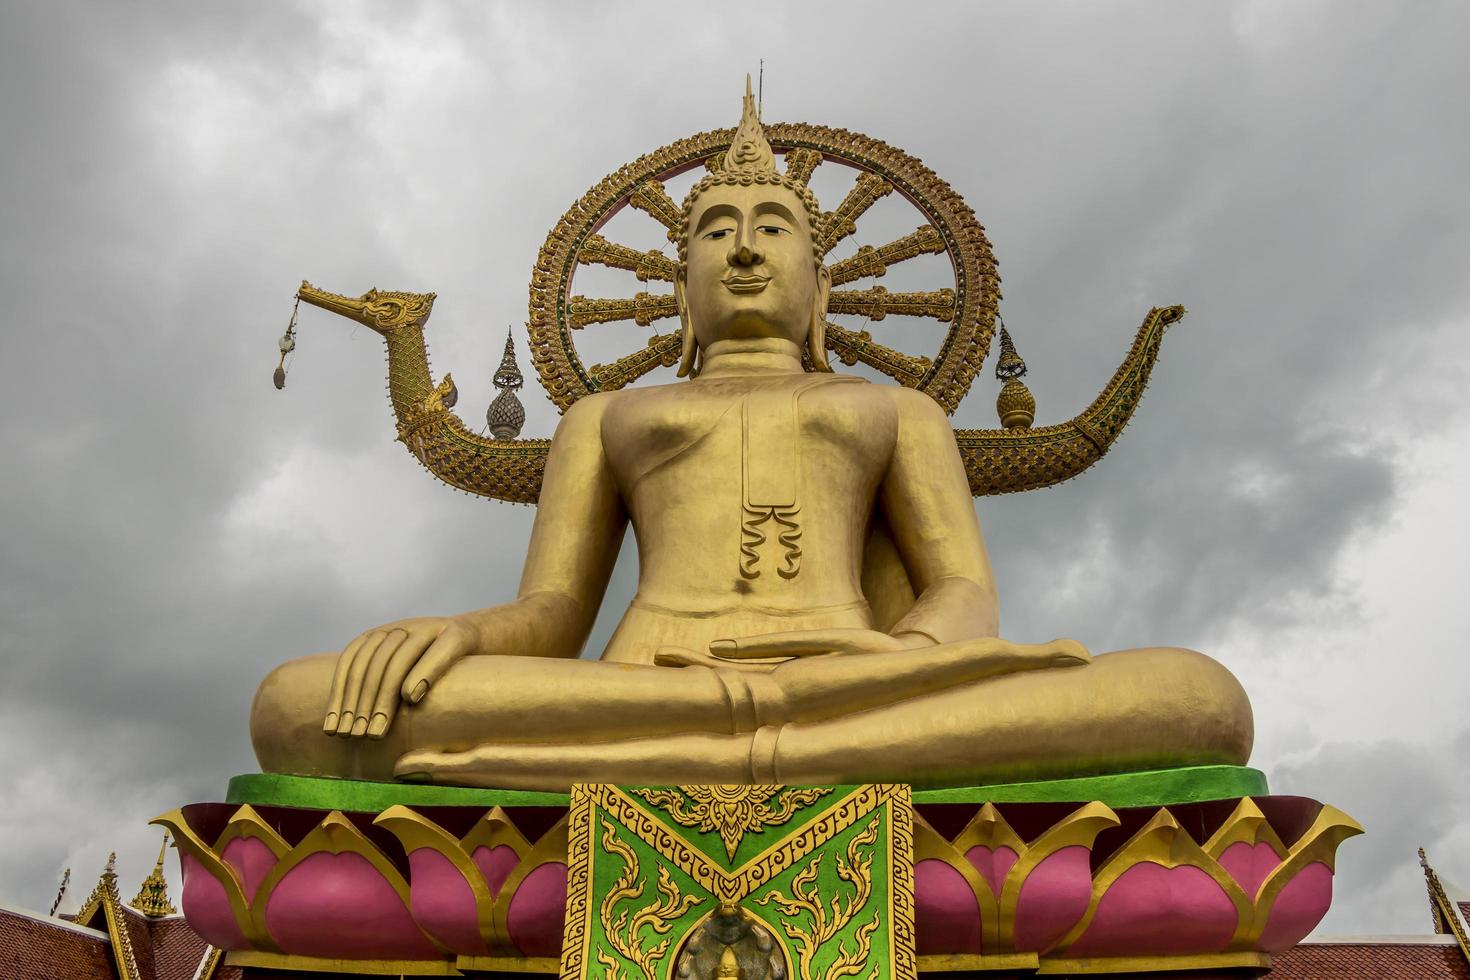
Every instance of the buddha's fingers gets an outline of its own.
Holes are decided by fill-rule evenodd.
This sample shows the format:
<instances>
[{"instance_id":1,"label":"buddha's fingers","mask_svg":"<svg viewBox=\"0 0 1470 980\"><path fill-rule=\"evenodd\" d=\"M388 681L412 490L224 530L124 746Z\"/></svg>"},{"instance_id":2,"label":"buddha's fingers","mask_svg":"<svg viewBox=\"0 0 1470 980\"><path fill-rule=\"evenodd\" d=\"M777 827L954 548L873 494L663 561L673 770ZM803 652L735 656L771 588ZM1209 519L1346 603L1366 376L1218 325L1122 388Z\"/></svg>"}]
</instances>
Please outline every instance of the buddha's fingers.
<instances>
[{"instance_id":1,"label":"buddha's fingers","mask_svg":"<svg viewBox=\"0 0 1470 980\"><path fill-rule=\"evenodd\" d=\"M386 734L402 702L400 690L409 672L431 643L433 638L423 635L413 634L393 653L377 691L377 696L372 708L372 716L367 733L370 738L381 738Z\"/></svg>"},{"instance_id":2,"label":"buddha's fingers","mask_svg":"<svg viewBox=\"0 0 1470 980\"><path fill-rule=\"evenodd\" d=\"M431 686L457 661L472 651L475 637L471 629L460 621L452 619L446 622L443 628L408 673L401 686L401 695L411 704L418 704L428 692Z\"/></svg>"},{"instance_id":3,"label":"buddha's fingers","mask_svg":"<svg viewBox=\"0 0 1470 980\"><path fill-rule=\"evenodd\" d=\"M959 687L1018 672L1085 665L1091 658L1085 648L1071 639L1032 645L1016 644L999 638L985 637L951 643L866 656L796 660L777 669L772 676L779 689L783 707L763 717L764 723L822 720Z\"/></svg>"},{"instance_id":4,"label":"buddha's fingers","mask_svg":"<svg viewBox=\"0 0 1470 980\"><path fill-rule=\"evenodd\" d=\"M355 704L356 717L352 732L353 736L367 735L373 716L373 708L378 699L378 693L391 658L409 637L408 632L400 628L389 631L384 641L379 645L368 663L359 697Z\"/></svg>"},{"instance_id":5,"label":"buddha's fingers","mask_svg":"<svg viewBox=\"0 0 1470 980\"><path fill-rule=\"evenodd\" d=\"M521 743L482 743L462 751L414 750L401 756L394 767L395 778L413 782L430 782L453 785L566 792L572 783L593 781L627 784L677 785L700 781L726 783L749 782L750 737L701 733L686 733L598 742L529 744Z\"/></svg>"},{"instance_id":6,"label":"buddha's fingers","mask_svg":"<svg viewBox=\"0 0 1470 980\"><path fill-rule=\"evenodd\" d=\"M336 735L348 673L354 658L371 634L362 634L352 641L337 659L327 701L327 710L323 728L324 734Z\"/></svg>"},{"instance_id":7,"label":"buddha's fingers","mask_svg":"<svg viewBox=\"0 0 1470 980\"><path fill-rule=\"evenodd\" d=\"M791 658L785 658L765 660L727 659L690 649L676 646L663 646L657 651L654 658L654 665L668 667L681 667L700 666L715 669L735 669L759 671L768 671Z\"/></svg>"},{"instance_id":8,"label":"buddha's fingers","mask_svg":"<svg viewBox=\"0 0 1470 980\"><path fill-rule=\"evenodd\" d=\"M348 672L341 705L337 731L339 735L353 735L356 722L356 709L366 671L376 650L388 636L385 630L374 630L369 635L365 644L357 650Z\"/></svg>"},{"instance_id":9,"label":"buddha's fingers","mask_svg":"<svg viewBox=\"0 0 1470 980\"><path fill-rule=\"evenodd\" d=\"M740 638L715 640L709 644L710 653L725 660L744 660L777 657L796 657L819 656L837 653L845 654L887 652L909 648L909 643L879 631L855 628L834 628L778 632Z\"/></svg>"},{"instance_id":10,"label":"buddha's fingers","mask_svg":"<svg viewBox=\"0 0 1470 980\"><path fill-rule=\"evenodd\" d=\"M931 656L939 663L956 656L966 660L971 665L966 672L976 677L989 676L1023 670L1078 666L1091 662L1091 655L1083 645L1069 638L1060 638L1042 644L1019 644L996 637L981 637L949 643L914 651L914 656L921 657Z\"/></svg>"}]
</instances>

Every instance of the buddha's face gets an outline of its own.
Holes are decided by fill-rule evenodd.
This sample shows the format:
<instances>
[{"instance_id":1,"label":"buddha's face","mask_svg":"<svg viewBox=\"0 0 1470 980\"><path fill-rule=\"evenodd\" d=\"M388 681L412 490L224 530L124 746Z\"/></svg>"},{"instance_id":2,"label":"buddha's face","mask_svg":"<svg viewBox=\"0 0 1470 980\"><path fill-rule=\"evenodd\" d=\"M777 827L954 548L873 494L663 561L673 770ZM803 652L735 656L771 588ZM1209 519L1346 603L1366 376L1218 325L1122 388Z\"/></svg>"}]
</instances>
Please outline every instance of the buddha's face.
<instances>
[{"instance_id":1,"label":"buddha's face","mask_svg":"<svg viewBox=\"0 0 1470 980\"><path fill-rule=\"evenodd\" d=\"M719 340L779 337L804 347L814 316L824 316L830 282L827 272L814 258L812 232L804 205L796 194L780 184L715 185L697 197L689 222L686 267L675 289L682 310L692 321L695 337L702 349Z\"/></svg>"}]
</instances>

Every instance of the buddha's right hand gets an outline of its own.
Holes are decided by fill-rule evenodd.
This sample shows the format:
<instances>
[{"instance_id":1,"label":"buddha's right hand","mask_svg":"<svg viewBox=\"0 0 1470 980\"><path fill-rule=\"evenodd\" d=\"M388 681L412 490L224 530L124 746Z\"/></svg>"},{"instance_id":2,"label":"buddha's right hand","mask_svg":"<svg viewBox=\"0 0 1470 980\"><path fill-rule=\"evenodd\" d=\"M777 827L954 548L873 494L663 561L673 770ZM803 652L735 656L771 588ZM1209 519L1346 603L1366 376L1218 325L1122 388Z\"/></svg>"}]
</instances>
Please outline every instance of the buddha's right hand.
<instances>
[{"instance_id":1,"label":"buddha's right hand","mask_svg":"<svg viewBox=\"0 0 1470 980\"><path fill-rule=\"evenodd\" d=\"M459 659L474 652L478 631L463 617L419 617L390 623L362 633L346 647L336 662L323 728L325 734L380 738L387 732L403 700L416 705L430 686Z\"/></svg>"}]
</instances>

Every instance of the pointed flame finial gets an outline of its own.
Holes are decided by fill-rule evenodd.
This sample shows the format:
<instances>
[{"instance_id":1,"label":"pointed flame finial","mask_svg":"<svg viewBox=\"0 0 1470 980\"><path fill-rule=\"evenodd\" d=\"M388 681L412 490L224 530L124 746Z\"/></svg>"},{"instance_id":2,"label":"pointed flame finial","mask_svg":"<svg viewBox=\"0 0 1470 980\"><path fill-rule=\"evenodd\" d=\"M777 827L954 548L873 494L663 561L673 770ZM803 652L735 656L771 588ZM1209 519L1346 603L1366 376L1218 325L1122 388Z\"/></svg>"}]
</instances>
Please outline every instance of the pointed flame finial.
<instances>
[{"instance_id":1,"label":"pointed flame finial","mask_svg":"<svg viewBox=\"0 0 1470 980\"><path fill-rule=\"evenodd\" d=\"M501 364L494 376L493 382L499 393L493 400L487 410L487 425L496 440L513 440L519 435L525 421L525 410L514 392L522 387L524 380L516 359L512 330L508 328L507 339Z\"/></svg>"},{"instance_id":2,"label":"pointed flame finial","mask_svg":"<svg viewBox=\"0 0 1470 980\"><path fill-rule=\"evenodd\" d=\"M524 378L518 366L513 339L512 328L508 327L507 338L501 363L494 376L493 380L494 386L502 390L511 389L519 390L523 386Z\"/></svg>"},{"instance_id":3,"label":"pointed flame finial","mask_svg":"<svg viewBox=\"0 0 1470 980\"><path fill-rule=\"evenodd\" d=\"M51 906L49 915L55 917L66 895L70 883L71 875L71 867L66 867L62 876L56 897Z\"/></svg>"},{"instance_id":4,"label":"pointed flame finial","mask_svg":"<svg viewBox=\"0 0 1470 980\"><path fill-rule=\"evenodd\" d=\"M1036 404L1034 396L1020 379L1026 374L1027 368L1002 321L1000 339L1000 351L995 370L996 378L1005 382L997 399L997 412L1005 428L1029 428L1034 421Z\"/></svg>"},{"instance_id":5,"label":"pointed flame finial","mask_svg":"<svg viewBox=\"0 0 1470 980\"><path fill-rule=\"evenodd\" d=\"M164 861L170 838L169 832L165 830L161 848L152 871L142 883L136 897L129 903L133 908L149 918L159 918L174 914L178 911L170 902L167 892L167 883L163 873Z\"/></svg>"},{"instance_id":6,"label":"pointed flame finial","mask_svg":"<svg viewBox=\"0 0 1470 980\"><path fill-rule=\"evenodd\" d=\"M742 116L724 162L724 170L730 174L749 173L776 173L774 152L764 133L751 87L751 77L747 74Z\"/></svg>"}]
</instances>

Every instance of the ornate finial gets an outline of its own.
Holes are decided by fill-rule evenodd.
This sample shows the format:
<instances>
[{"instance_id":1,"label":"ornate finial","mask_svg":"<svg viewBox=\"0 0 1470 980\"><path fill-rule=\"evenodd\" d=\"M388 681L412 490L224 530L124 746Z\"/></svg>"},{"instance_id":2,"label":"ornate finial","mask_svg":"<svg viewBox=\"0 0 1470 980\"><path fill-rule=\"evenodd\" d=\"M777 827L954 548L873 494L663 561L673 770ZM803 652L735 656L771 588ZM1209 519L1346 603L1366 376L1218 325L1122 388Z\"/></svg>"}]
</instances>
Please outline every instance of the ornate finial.
<instances>
[{"instance_id":1,"label":"ornate finial","mask_svg":"<svg viewBox=\"0 0 1470 980\"><path fill-rule=\"evenodd\" d=\"M50 909L49 915L55 916L64 899L69 886L71 875L71 867L66 867L60 882L57 894Z\"/></svg>"},{"instance_id":2,"label":"ornate finial","mask_svg":"<svg viewBox=\"0 0 1470 980\"><path fill-rule=\"evenodd\" d=\"M522 387L524 380L517 363L511 329L508 328L507 339L501 363L493 378L493 383L500 391L488 408L486 417L488 427L496 440L513 440L518 436L525 422L525 411L514 392Z\"/></svg>"},{"instance_id":3,"label":"ornate finial","mask_svg":"<svg viewBox=\"0 0 1470 980\"><path fill-rule=\"evenodd\" d=\"M1018 353L1010 336L1002 321L1000 341L1000 352L995 371L997 379L1005 382L995 404L1002 424L1005 428L1029 428L1034 421L1036 404L1034 396L1020 379L1026 374L1027 366Z\"/></svg>"},{"instance_id":4,"label":"ornate finial","mask_svg":"<svg viewBox=\"0 0 1470 980\"><path fill-rule=\"evenodd\" d=\"M493 380L496 387L503 390L510 389L519 390L523 385L524 379L518 366L513 339L512 328L508 327L507 337L502 360Z\"/></svg>"},{"instance_id":5,"label":"ornate finial","mask_svg":"<svg viewBox=\"0 0 1470 980\"><path fill-rule=\"evenodd\" d=\"M726 946L722 952L720 957L716 974L716 980L740 980L742 973L734 948Z\"/></svg>"},{"instance_id":6,"label":"ornate finial","mask_svg":"<svg viewBox=\"0 0 1470 980\"><path fill-rule=\"evenodd\" d=\"M1421 867L1424 873L1429 892L1432 913L1437 934L1453 934L1466 960L1470 962L1470 938L1455 911L1454 904L1450 899L1435 871L1429 864L1425 850L1421 847L1418 851Z\"/></svg>"},{"instance_id":7,"label":"ornate finial","mask_svg":"<svg viewBox=\"0 0 1470 980\"><path fill-rule=\"evenodd\" d=\"M1025 363L1018 353L1006 327L1002 320L1000 342L1001 346L1000 353L996 369L996 377L1000 380L1009 380L1022 377L1026 374L1027 368Z\"/></svg>"},{"instance_id":8,"label":"ornate finial","mask_svg":"<svg viewBox=\"0 0 1470 980\"><path fill-rule=\"evenodd\" d=\"M115 868L116 860L116 851L110 853L101 877L105 880L110 880L115 883L116 877L116 872Z\"/></svg>"},{"instance_id":9,"label":"ornate finial","mask_svg":"<svg viewBox=\"0 0 1470 980\"><path fill-rule=\"evenodd\" d=\"M167 892L167 883L163 873L164 860L169 842L169 832L165 830L162 844L153 870L141 884L138 894L129 904L136 910L150 918L159 918L174 914L178 911L170 902Z\"/></svg>"},{"instance_id":10,"label":"ornate finial","mask_svg":"<svg viewBox=\"0 0 1470 980\"><path fill-rule=\"evenodd\" d=\"M751 79L747 73L742 115L731 145L725 156L723 170L730 174L751 173L776 173L774 153L764 134L751 86Z\"/></svg>"}]
</instances>

